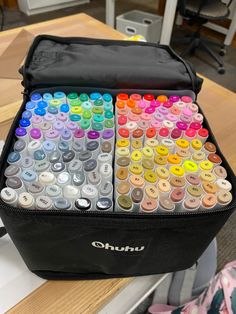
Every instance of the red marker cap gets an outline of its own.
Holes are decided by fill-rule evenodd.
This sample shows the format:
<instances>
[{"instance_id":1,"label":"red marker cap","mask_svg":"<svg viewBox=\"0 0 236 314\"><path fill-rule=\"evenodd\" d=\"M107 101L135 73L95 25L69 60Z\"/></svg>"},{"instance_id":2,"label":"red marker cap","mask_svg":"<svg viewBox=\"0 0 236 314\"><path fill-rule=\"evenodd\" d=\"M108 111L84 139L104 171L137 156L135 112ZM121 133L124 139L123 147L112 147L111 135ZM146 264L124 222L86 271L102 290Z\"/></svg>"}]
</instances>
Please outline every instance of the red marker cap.
<instances>
[{"instance_id":1,"label":"red marker cap","mask_svg":"<svg viewBox=\"0 0 236 314\"><path fill-rule=\"evenodd\" d=\"M174 128L171 133L171 137L174 139L177 139L181 137L182 131L180 129L176 128Z\"/></svg>"},{"instance_id":2,"label":"red marker cap","mask_svg":"<svg viewBox=\"0 0 236 314\"><path fill-rule=\"evenodd\" d=\"M149 101L155 100L154 99L154 95L150 94L146 94L143 96L144 100Z\"/></svg>"},{"instance_id":3,"label":"red marker cap","mask_svg":"<svg viewBox=\"0 0 236 314\"><path fill-rule=\"evenodd\" d=\"M202 128L198 131L198 135L204 138L207 138L209 135L209 133L207 129L206 128Z\"/></svg>"},{"instance_id":4,"label":"red marker cap","mask_svg":"<svg viewBox=\"0 0 236 314\"><path fill-rule=\"evenodd\" d=\"M183 102L188 103L192 103L192 101L193 101L191 97L187 96L182 96L181 99Z\"/></svg>"},{"instance_id":5,"label":"red marker cap","mask_svg":"<svg viewBox=\"0 0 236 314\"><path fill-rule=\"evenodd\" d=\"M129 97L128 98L128 94L122 93L121 93L117 95L117 99L125 101L127 101Z\"/></svg>"},{"instance_id":6,"label":"red marker cap","mask_svg":"<svg viewBox=\"0 0 236 314\"><path fill-rule=\"evenodd\" d=\"M153 127L149 128L146 130L146 135L148 138L152 138L156 136L156 129Z\"/></svg>"},{"instance_id":7,"label":"red marker cap","mask_svg":"<svg viewBox=\"0 0 236 314\"><path fill-rule=\"evenodd\" d=\"M125 125L127 122L127 116L122 115L118 117L118 125Z\"/></svg>"},{"instance_id":8,"label":"red marker cap","mask_svg":"<svg viewBox=\"0 0 236 314\"><path fill-rule=\"evenodd\" d=\"M142 137L144 132L143 131L142 129L137 129L135 130L134 130L132 134L134 138L138 138Z\"/></svg>"},{"instance_id":9,"label":"red marker cap","mask_svg":"<svg viewBox=\"0 0 236 314\"><path fill-rule=\"evenodd\" d=\"M195 137L196 133L196 130L189 128L185 131L185 135L189 137Z\"/></svg>"},{"instance_id":10,"label":"red marker cap","mask_svg":"<svg viewBox=\"0 0 236 314\"><path fill-rule=\"evenodd\" d=\"M120 136L124 138L128 138L129 136L129 131L127 129L123 128L119 128L118 133Z\"/></svg>"},{"instance_id":11,"label":"red marker cap","mask_svg":"<svg viewBox=\"0 0 236 314\"><path fill-rule=\"evenodd\" d=\"M169 129L167 128L161 128L159 131L159 135L163 137L168 137L169 133Z\"/></svg>"},{"instance_id":12,"label":"red marker cap","mask_svg":"<svg viewBox=\"0 0 236 314\"><path fill-rule=\"evenodd\" d=\"M190 124L190 128L196 130L202 129L201 128L201 124L198 122L193 122Z\"/></svg>"}]
</instances>

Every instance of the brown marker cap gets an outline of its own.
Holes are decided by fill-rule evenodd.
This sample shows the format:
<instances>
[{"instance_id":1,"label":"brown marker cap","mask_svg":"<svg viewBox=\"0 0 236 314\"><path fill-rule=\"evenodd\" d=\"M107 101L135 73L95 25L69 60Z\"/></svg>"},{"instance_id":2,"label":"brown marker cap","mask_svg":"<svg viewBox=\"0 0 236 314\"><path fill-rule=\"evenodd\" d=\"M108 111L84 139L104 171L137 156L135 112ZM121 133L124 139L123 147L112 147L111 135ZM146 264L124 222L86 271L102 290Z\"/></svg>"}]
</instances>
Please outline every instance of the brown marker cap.
<instances>
[{"instance_id":1,"label":"brown marker cap","mask_svg":"<svg viewBox=\"0 0 236 314\"><path fill-rule=\"evenodd\" d=\"M217 200L216 196L213 194L206 194L202 199L202 205L207 208L211 208L216 204Z\"/></svg>"},{"instance_id":2,"label":"brown marker cap","mask_svg":"<svg viewBox=\"0 0 236 314\"><path fill-rule=\"evenodd\" d=\"M208 193L215 194L218 190L218 188L216 184L209 182L203 182L202 184L203 188L207 194Z\"/></svg>"},{"instance_id":3,"label":"brown marker cap","mask_svg":"<svg viewBox=\"0 0 236 314\"><path fill-rule=\"evenodd\" d=\"M119 168L118 169L116 173L116 177L120 180L126 180L128 176L128 172L127 168L121 167Z\"/></svg>"},{"instance_id":4,"label":"brown marker cap","mask_svg":"<svg viewBox=\"0 0 236 314\"><path fill-rule=\"evenodd\" d=\"M144 169L148 169L152 170L154 168L154 164L153 160L149 159L143 159L142 161L142 165Z\"/></svg>"},{"instance_id":5,"label":"brown marker cap","mask_svg":"<svg viewBox=\"0 0 236 314\"><path fill-rule=\"evenodd\" d=\"M158 165L166 165L167 161L167 157L163 157L163 156L156 155L154 158L154 162Z\"/></svg>"},{"instance_id":6,"label":"brown marker cap","mask_svg":"<svg viewBox=\"0 0 236 314\"><path fill-rule=\"evenodd\" d=\"M214 153L210 153L208 156L208 160L212 162L212 163L219 164L223 161L222 160L220 156Z\"/></svg>"},{"instance_id":7,"label":"brown marker cap","mask_svg":"<svg viewBox=\"0 0 236 314\"><path fill-rule=\"evenodd\" d=\"M181 177L175 178L177 177L172 177L170 181L171 186L176 187L184 187L186 182L185 183L185 179Z\"/></svg>"},{"instance_id":8,"label":"brown marker cap","mask_svg":"<svg viewBox=\"0 0 236 314\"><path fill-rule=\"evenodd\" d=\"M142 141L140 140L133 140L131 144L132 148L135 149L141 149L142 147Z\"/></svg>"},{"instance_id":9,"label":"brown marker cap","mask_svg":"<svg viewBox=\"0 0 236 314\"><path fill-rule=\"evenodd\" d=\"M127 167L130 163L130 158L126 157L119 157L116 162L118 166L119 165L121 167Z\"/></svg>"},{"instance_id":10,"label":"brown marker cap","mask_svg":"<svg viewBox=\"0 0 236 314\"><path fill-rule=\"evenodd\" d=\"M221 178L225 179L227 176L227 172L225 168L221 166L216 166L214 169L214 171L215 175Z\"/></svg>"},{"instance_id":11,"label":"brown marker cap","mask_svg":"<svg viewBox=\"0 0 236 314\"><path fill-rule=\"evenodd\" d=\"M200 184L200 180L198 176L195 174L189 174L187 175L186 176L186 180L192 185L198 185Z\"/></svg>"},{"instance_id":12,"label":"brown marker cap","mask_svg":"<svg viewBox=\"0 0 236 314\"><path fill-rule=\"evenodd\" d=\"M203 193L203 189L202 188L198 186L197 186L192 185L188 186L187 190L190 195L194 197L201 197Z\"/></svg>"},{"instance_id":13,"label":"brown marker cap","mask_svg":"<svg viewBox=\"0 0 236 314\"><path fill-rule=\"evenodd\" d=\"M184 189L180 188L176 188L171 192L170 197L173 202L178 202L182 201L185 195L185 193Z\"/></svg>"},{"instance_id":14,"label":"brown marker cap","mask_svg":"<svg viewBox=\"0 0 236 314\"><path fill-rule=\"evenodd\" d=\"M195 197L190 197L186 198L186 199L184 203L184 206L185 208L190 210L194 210L198 208L199 208L200 204L200 199Z\"/></svg>"},{"instance_id":15,"label":"brown marker cap","mask_svg":"<svg viewBox=\"0 0 236 314\"><path fill-rule=\"evenodd\" d=\"M167 197L163 196L165 197L160 197L160 201L159 199L160 205L164 210L169 211L173 211L175 209L175 205L173 201L168 197Z\"/></svg>"},{"instance_id":16,"label":"brown marker cap","mask_svg":"<svg viewBox=\"0 0 236 314\"><path fill-rule=\"evenodd\" d=\"M112 147L110 142L106 141L104 141L101 146L101 149L103 153L110 153L112 151Z\"/></svg>"},{"instance_id":17,"label":"brown marker cap","mask_svg":"<svg viewBox=\"0 0 236 314\"><path fill-rule=\"evenodd\" d=\"M143 211L149 213L147 212L152 212L156 210L157 209L157 205L158 205L156 200L152 199L144 199L141 204L141 208Z\"/></svg>"},{"instance_id":18,"label":"brown marker cap","mask_svg":"<svg viewBox=\"0 0 236 314\"><path fill-rule=\"evenodd\" d=\"M133 185L135 187L141 187L139 188L143 187L145 182L142 176L138 175L131 175L129 179L132 186Z\"/></svg>"},{"instance_id":19,"label":"brown marker cap","mask_svg":"<svg viewBox=\"0 0 236 314\"><path fill-rule=\"evenodd\" d=\"M140 188L134 188L131 194L131 198L134 203L140 203L142 201L143 197L143 190Z\"/></svg>"},{"instance_id":20,"label":"brown marker cap","mask_svg":"<svg viewBox=\"0 0 236 314\"><path fill-rule=\"evenodd\" d=\"M231 202L232 200L232 194L228 191L220 191L217 197L218 202L222 205L225 205Z\"/></svg>"},{"instance_id":21,"label":"brown marker cap","mask_svg":"<svg viewBox=\"0 0 236 314\"><path fill-rule=\"evenodd\" d=\"M207 142L204 144L204 148L208 151L212 153L215 153L216 151L216 147L213 143L209 142Z\"/></svg>"},{"instance_id":22,"label":"brown marker cap","mask_svg":"<svg viewBox=\"0 0 236 314\"><path fill-rule=\"evenodd\" d=\"M117 200L120 207L123 209L128 211L132 209L132 201L130 197L126 195L120 195Z\"/></svg>"},{"instance_id":23,"label":"brown marker cap","mask_svg":"<svg viewBox=\"0 0 236 314\"><path fill-rule=\"evenodd\" d=\"M120 182L117 187L117 192L120 194L128 194L130 190L130 184L127 182Z\"/></svg>"},{"instance_id":24,"label":"brown marker cap","mask_svg":"<svg viewBox=\"0 0 236 314\"><path fill-rule=\"evenodd\" d=\"M132 134L133 136L133 138L137 138L137 139L143 136L143 132L144 133L142 129L137 129L135 130L134 130Z\"/></svg>"}]
</instances>

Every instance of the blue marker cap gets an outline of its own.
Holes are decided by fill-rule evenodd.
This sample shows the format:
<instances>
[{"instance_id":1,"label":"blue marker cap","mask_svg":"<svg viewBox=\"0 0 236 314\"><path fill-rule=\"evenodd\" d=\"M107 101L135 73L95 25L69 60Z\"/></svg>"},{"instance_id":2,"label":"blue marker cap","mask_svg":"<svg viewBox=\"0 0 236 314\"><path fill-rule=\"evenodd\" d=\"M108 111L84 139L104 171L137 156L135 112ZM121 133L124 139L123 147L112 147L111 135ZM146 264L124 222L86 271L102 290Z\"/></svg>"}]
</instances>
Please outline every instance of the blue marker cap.
<instances>
[{"instance_id":1,"label":"blue marker cap","mask_svg":"<svg viewBox=\"0 0 236 314\"><path fill-rule=\"evenodd\" d=\"M110 103L105 103L104 106L104 110L107 111L112 111L113 109L113 105Z\"/></svg>"},{"instance_id":2,"label":"blue marker cap","mask_svg":"<svg viewBox=\"0 0 236 314\"><path fill-rule=\"evenodd\" d=\"M49 106L48 108L48 112L51 114L57 114L58 112L58 110L56 106Z\"/></svg>"},{"instance_id":3,"label":"blue marker cap","mask_svg":"<svg viewBox=\"0 0 236 314\"><path fill-rule=\"evenodd\" d=\"M24 127L25 128L30 126L30 120L22 118L23 119L20 119L19 123L20 127Z\"/></svg>"},{"instance_id":4,"label":"blue marker cap","mask_svg":"<svg viewBox=\"0 0 236 314\"><path fill-rule=\"evenodd\" d=\"M18 161L19 161L21 157L19 152L12 152L8 155L7 162L10 164L14 163Z\"/></svg>"},{"instance_id":5,"label":"blue marker cap","mask_svg":"<svg viewBox=\"0 0 236 314\"><path fill-rule=\"evenodd\" d=\"M70 139L72 136L72 134L70 130L66 129L65 129L61 132L61 136L62 140L70 140Z\"/></svg>"},{"instance_id":6,"label":"blue marker cap","mask_svg":"<svg viewBox=\"0 0 236 314\"><path fill-rule=\"evenodd\" d=\"M32 110L37 106L32 102L30 101L26 103L25 108L27 110Z\"/></svg>"},{"instance_id":7,"label":"blue marker cap","mask_svg":"<svg viewBox=\"0 0 236 314\"><path fill-rule=\"evenodd\" d=\"M46 110L43 108L36 108L34 111L35 114L40 116L44 116L46 114Z\"/></svg>"},{"instance_id":8,"label":"blue marker cap","mask_svg":"<svg viewBox=\"0 0 236 314\"><path fill-rule=\"evenodd\" d=\"M39 101L37 105L38 105L38 108L46 108L48 105L46 101Z\"/></svg>"},{"instance_id":9,"label":"blue marker cap","mask_svg":"<svg viewBox=\"0 0 236 314\"><path fill-rule=\"evenodd\" d=\"M27 182L31 182L36 181L37 177L36 173L32 170L30 169L26 169L24 170L23 170L21 174L21 179L22 177L23 181Z\"/></svg>"},{"instance_id":10,"label":"blue marker cap","mask_svg":"<svg viewBox=\"0 0 236 314\"><path fill-rule=\"evenodd\" d=\"M43 100L48 102L49 101L53 99L53 98L52 94L48 93L44 93L43 96Z\"/></svg>"},{"instance_id":11,"label":"blue marker cap","mask_svg":"<svg viewBox=\"0 0 236 314\"><path fill-rule=\"evenodd\" d=\"M69 118L70 118L71 121L76 122L77 122L81 120L81 116L77 114L70 114Z\"/></svg>"},{"instance_id":12,"label":"blue marker cap","mask_svg":"<svg viewBox=\"0 0 236 314\"><path fill-rule=\"evenodd\" d=\"M49 140L45 140L47 141L44 141L42 146L45 152L48 153L53 152L55 150L56 146L54 142Z\"/></svg>"},{"instance_id":13,"label":"blue marker cap","mask_svg":"<svg viewBox=\"0 0 236 314\"><path fill-rule=\"evenodd\" d=\"M42 149L40 150L36 150L33 155L34 159L38 161L40 161L44 159L45 159L46 155L44 151Z\"/></svg>"},{"instance_id":14,"label":"blue marker cap","mask_svg":"<svg viewBox=\"0 0 236 314\"><path fill-rule=\"evenodd\" d=\"M66 96L67 95L63 92L62 92L58 91L60 92L55 92L54 94L54 98L57 99L65 98Z\"/></svg>"},{"instance_id":15,"label":"blue marker cap","mask_svg":"<svg viewBox=\"0 0 236 314\"><path fill-rule=\"evenodd\" d=\"M68 104L62 104L60 107L60 111L65 113L69 112L70 108Z\"/></svg>"},{"instance_id":16,"label":"blue marker cap","mask_svg":"<svg viewBox=\"0 0 236 314\"><path fill-rule=\"evenodd\" d=\"M103 96L99 93L95 92L90 94L90 98L93 102L94 101L102 97Z\"/></svg>"},{"instance_id":17,"label":"blue marker cap","mask_svg":"<svg viewBox=\"0 0 236 314\"><path fill-rule=\"evenodd\" d=\"M42 99L41 95L38 93L33 93L30 98L32 102L33 101L38 101Z\"/></svg>"},{"instance_id":18,"label":"blue marker cap","mask_svg":"<svg viewBox=\"0 0 236 314\"><path fill-rule=\"evenodd\" d=\"M106 102L111 102L112 100L112 96L110 94L106 93L107 94L103 94L103 100Z\"/></svg>"},{"instance_id":19,"label":"blue marker cap","mask_svg":"<svg viewBox=\"0 0 236 314\"><path fill-rule=\"evenodd\" d=\"M24 111L22 114L22 118L30 120L32 117L32 112L28 110Z\"/></svg>"}]
</instances>

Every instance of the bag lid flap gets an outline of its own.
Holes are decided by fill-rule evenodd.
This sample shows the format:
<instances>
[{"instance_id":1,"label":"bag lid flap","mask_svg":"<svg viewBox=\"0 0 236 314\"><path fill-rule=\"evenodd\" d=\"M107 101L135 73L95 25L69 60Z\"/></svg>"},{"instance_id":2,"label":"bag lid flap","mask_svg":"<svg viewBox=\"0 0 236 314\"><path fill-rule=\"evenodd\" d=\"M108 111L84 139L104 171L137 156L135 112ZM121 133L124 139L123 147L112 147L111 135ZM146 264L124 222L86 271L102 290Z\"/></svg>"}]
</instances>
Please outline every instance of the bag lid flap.
<instances>
[{"instance_id":1,"label":"bag lid flap","mask_svg":"<svg viewBox=\"0 0 236 314\"><path fill-rule=\"evenodd\" d=\"M71 38L65 37L58 37L47 35L40 35L35 38L30 49L24 65L20 71L23 75L23 84L27 90L47 86L82 86L98 88L101 87L115 89L145 89L178 90L187 89L192 90L197 94L200 90L202 83L202 79L198 77L189 64L178 56L170 47L149 43L126 41L96 39L75 37Z\"/></svg>"}]
</instances>

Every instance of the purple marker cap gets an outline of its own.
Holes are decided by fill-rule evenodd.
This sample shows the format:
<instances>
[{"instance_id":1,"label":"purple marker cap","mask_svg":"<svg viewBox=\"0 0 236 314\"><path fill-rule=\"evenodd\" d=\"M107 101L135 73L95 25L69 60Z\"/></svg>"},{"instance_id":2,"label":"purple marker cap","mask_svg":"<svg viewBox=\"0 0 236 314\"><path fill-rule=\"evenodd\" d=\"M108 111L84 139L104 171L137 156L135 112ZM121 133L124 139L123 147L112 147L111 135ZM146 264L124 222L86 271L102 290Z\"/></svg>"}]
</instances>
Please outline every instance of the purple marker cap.
<instances>
[{"instance_id":1,"label":"purple marker cap","mask_svg":"<svg viewBox=\"0 0 236 314\"><path fill-rule=\"evenodd\" d=\"M152 106L148 107L145 109L145 113L149 114L153 114L155 111L155 107L150 107Z\"/></svg>"},{"instance_id":2,"label":"purple marker cap","mask_svg":"<svg viewBox=\"0 0 236 314\"><path fill-rule=\"evenodd\" d=\"M40 139L42 135L41 130L38 128L32 128L30 131L30 135L32 139L37 140L35 139Z\"/></svg>"},{"instance_id":3,"label":"purple marker cap","mask_svg":"<svg viewBox=\"0 0 236 314\"><path fill-rule=\"evenodd\" d=\"M162 122L164 120L164 116L160 113L156 113L154 116L154 117L157 121Z\"/></svg>"},{"instance_id":4,"label":"purple marker cap","mask_svg":"<svg viewBox=\"0 0 236 314\"><path fill-rule=\"evenodd\" d=\"M32 124L38 124L42 123L43 120L41 116L33 116L32 119Z\"/></svg>"},{"instance_id":5,"label":"purple marker cap","mask_svg":"<svg viewBox=\"0 0 236 314\"><path fill-rule=\"evenodd\" d=\"M72 136L71 131L67 129L64 129L61 133L61 139L64 140L70 140Z\"/></svg>"},{"instance_id":6,"label":"purple marker cap","mask_svg":"<svg viewBox=\"0 0 236 314\"><path fill-rule=\"evenodd\" d=\"M177 116L172 114L168 114L166 118L168 118L166 119L172 122L176 122L178 119L178 117Z\"/></svg>"},{"instance_id":7,"label":"purple marker cap","mask_svg":"<svg viewBox=\"0 0 236 314\"><path fill-rule=\"evenodd\" d=\"M22 114L22 118L30 120L32 117L32 112L28 110L24 111Z\"/></svg>"},{"instance_id":8,"label":"purple marker cap","mask_svg":"<svg viewBox=\"0 0 236 314\"><path fill-rule=\"evenodd\" d=\"M77 129L77 124L74 122L71 121L67 123L66 126L69 130L74 131Z\"/></svg>"},{"instance_id":9,"label":"purple marker cap","mask_svg":"<svg viewBox=\"0 0 236 314\"><path fill-rule=\"evenodd\" d=\"M162 103L157 100L152 100L150 103L150 107L158 108L161 104Z\"/></svg>"},{"instance_id":10,"label":"purple marker cap","mask_svg":"<svg viewBox=\"0 0 236 314\"><path fill-rule=\"evenodd\" d=\"M114 131L111 129L107 129L103 131L102 137L104 140L108 140L114 137Z\"/></svg>"},{"instance_id":11,"label":"purple marker cap","mask_svg":"<svg viewBox=\"0 0 236 314\"><path fill-rule=\"evenodd\" d=\"M64 128L64 123L61 121L58 120L53 123L53 128L58 131L61 132Z\"/></svg>"},{"instance_id":12,"label":"purple marker cap","mask_svg":"<svg viewBox=\"0 0 236 314\"><path fill-rule=\"evenodd\" d=\"M50 140L51 138L51 140L55 139L59 137L59 132L56 130L50 130L45 133L45 137Z\"/></svg>"},{"instance_id":13,"label":"purple marker cap","mask_svg":"<svg viewBox=\"0 0 236 314\"><path fill-rule=\"evenodd\" d=\"M88 139L98 139L100 137L100 133L97 131L92 130L88 131L87 135Z\"/></svg>"},{"instance_id":14,"label":"purple marker cap","mask_svg":"<svg viewBox=\"0 0 236 314\"><path fill-rule=\"evenodd\" d=\"M51 122L55 120L55 116L54 115L50 113L46 113L44 117L44 120L50 122Z\"/></svg>"},{"instance_id":15,"label":"purple marker cap","mask_svg":"<svg viewBox=\"0 0 236 314\"><path fill-rule=\"evenodd\" d=\"M22 137L26 135L27 133L26 129L21 127L18 127L17 129L16 127L15 134L17 137Z\"/></svg>"},{"instance_id":16,"label":"purple marker cap","mask_svg":"<svg viewBox=\"0 0 236 314\"><path fill-rule=\"evenodd\" d=\"M179 120L176 124L177 128L181 130L181 131L186 130L188 126L187 127L187 123L180 121Z\"/></svg>"},{"instance_id":17,"label":"purple marker cap","mask_svg":"<svg viewBox=\"0 0 236 314\"><path fill-rule=\"evenodd\" d=\"M83 138L85 135L85 133L83 129L76 129L74 133L74 137L77 138Z\"/></svg>"},{"instance_id":18,"label":"purple marker cap","mask_svg":"<svg viewBox=\"0 0 236 314\"><path fill-rule=\"evenodd\" d=\"M180 138L182 133L182 131L180 129L176 128L172 130L171 134L171 138L176 139Z\"/></svg>"},{"instance_id":19,"label":"purple marker cap","mask_svg":"<svg viewBox=\"0 0 236 314\"><path fill-rule=\"evenodd\" d=\"M163 107L159 107L158 109L159 113L161 113L163 115L167 115L169 113L168 109Z\"/></svg>"},{"instance_id":20,"label":"purple marker cap","mask_svg":"<svg viewBox=\"0 0 236 314\"><path fill-rule=\"evenodd\" d=\"M167 108L171 108L173 106L173 102L169 101L167 101L163 103L163 107Z\"/></svg>"},{"instance_id":21,"label":"purple marker cap","mask_svg":"<svg viewBox=\"0 0 236 314\"><path fill-rule=\"evenodd\" d=\"M180 97L176 95L173 95L169 97L169 101L171 101L173 103L178 102L180 99Z\"/></svg>"},{"instance_id":22,"label":"purple marker cap","mask_svg":"<svg viewBox=\"0 0 236 314\"><path fill-rule=\"evenodd\" d=\"M63 112L59 112L57 115L57 119L63 122L67 121L67 115Z\"/></svg>"}]
</instances>

